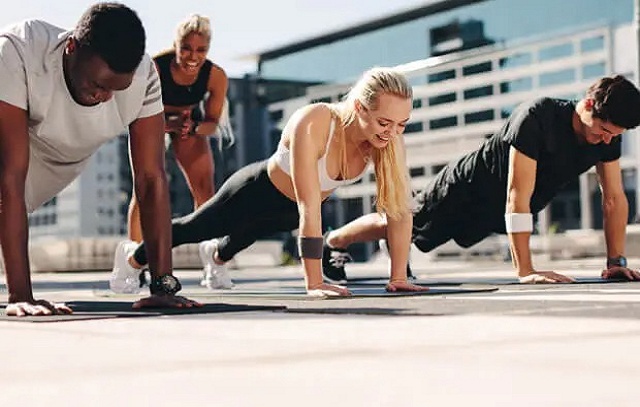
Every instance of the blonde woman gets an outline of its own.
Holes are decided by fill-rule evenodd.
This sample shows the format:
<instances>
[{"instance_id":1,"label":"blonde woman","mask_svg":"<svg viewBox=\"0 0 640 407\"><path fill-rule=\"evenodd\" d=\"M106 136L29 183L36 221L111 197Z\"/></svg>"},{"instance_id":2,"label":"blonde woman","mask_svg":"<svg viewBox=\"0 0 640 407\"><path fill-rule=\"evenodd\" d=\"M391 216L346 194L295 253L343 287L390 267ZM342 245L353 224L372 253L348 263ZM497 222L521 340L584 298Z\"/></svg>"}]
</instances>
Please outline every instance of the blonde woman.
<instances>
[{"instance_id":1,"label":"blonde woman","mask_svg":"<svg viewBox=\"0 0 640 407\"><path fill-rule=\"evenodd\" d=\"M174 48L157 55L154 59L159 75L162 91L165 119L165 132L170 137L173 150L178 164L185 176L193 197L195 209L214 196L214 160L208 136L214 135L217 131L223 115L228 85L228 79L223 69L207 59L212 34L209 18L194 13L177 25ZM130 241L139 242L143 239L140 226L140 214L137 200L133 195L129 210L128 228Z\"/></svg>"},{"instance_id":2,"label":"blonde woman","mask_svg":"<svg viewBox=\"0 0 640 407\"><path fill-rule=\"evenodd\" d=\"M408 283L405 268L409 253L412 224L408 178L404 155L404 142L402 134L412 109L412 91L406 79L401 73L389 68L377 68L366 72L351 90L343 102L334 104L312 104L301 109L292 116L284 129L277 151L267 160L247 166L230 177L215 196L192 213L173 222L173 246L200 241L202 261L215 279L229 280L223 265L262 236L281 231L299 230L299 248L306 279L306 289L310 295L350 295L345 287L323 283L321 263L323 240L321 230L321 204L338 187L354 183L362 177L370 165L374 166L377 188L377 210L385 214L389 221L388 235L392 249L391 273L387 291L417 291L425 288ZM114 266L114 276L134 280L147 261L144 243L134 251L118 254L116 258L123 259Z\"/></svg>"}]
</instances>

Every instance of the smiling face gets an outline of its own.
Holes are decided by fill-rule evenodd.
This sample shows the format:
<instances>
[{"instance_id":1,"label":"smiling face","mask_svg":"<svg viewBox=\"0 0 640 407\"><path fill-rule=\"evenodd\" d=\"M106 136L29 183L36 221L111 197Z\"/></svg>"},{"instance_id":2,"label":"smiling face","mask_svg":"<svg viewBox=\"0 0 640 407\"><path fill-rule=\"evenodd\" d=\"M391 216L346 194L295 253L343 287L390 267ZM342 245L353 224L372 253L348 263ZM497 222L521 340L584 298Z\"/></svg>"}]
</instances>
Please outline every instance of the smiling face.
<instances>
[{"instance_id":1,"label":"smiling face","mask_svg":"<svg viewBox=\"0 0 640 407\"><path fill-rule=\"evenodd\" d=\"M357 111L357 117L360 128L366 139L374 148L381 149L387 146L391 140L404 132L407 123L409 119L412 108L412 100L386 93L383 93L379 96L375 110L366 108L358 102L356 107Z\"/></svg>"},{"instance_id":2,"label":"smiling face","mask_svg":"<svg viewBox=\"0 0 640 407\"><path fill-rule=\"evenodd\" d=\"M86 47L78 47L74 39L70 39L66 46L65 55L65 79L70 93L75 101L79 104L85 106L91 106L108 101L112 98L113 92L127 89L131 85L135 72L127 73L120 73L114 72L104 60L99 56Z\"/></svg>"},{"instance_id":3,"label":"smiling face","mask_svg":"<svg viewBox=\"0 0 640 407\"><path fill-rule=\"evenodd\" d=\"M204 63L208 54L210 41L206 36L193 32L183 37L180 41L176 43L176 63L179 69L184 73L189 75L193 75L197 74Z\"/></svg>"},{"instance_id":4,"label":"smiling face","mask_svg":"<svg viewBox=\"0 0 640 407\"><path fill-rule=\"evenodd\" d=\"M591 99L587 99L582 102L583 108L578 110L577 113L581 124L581 128L578 132L581 137L589 144L597 144L602 143L609 144L616 137L622 133L627 129L593 116L593 103Z\"/></svg>"}]
</instances>

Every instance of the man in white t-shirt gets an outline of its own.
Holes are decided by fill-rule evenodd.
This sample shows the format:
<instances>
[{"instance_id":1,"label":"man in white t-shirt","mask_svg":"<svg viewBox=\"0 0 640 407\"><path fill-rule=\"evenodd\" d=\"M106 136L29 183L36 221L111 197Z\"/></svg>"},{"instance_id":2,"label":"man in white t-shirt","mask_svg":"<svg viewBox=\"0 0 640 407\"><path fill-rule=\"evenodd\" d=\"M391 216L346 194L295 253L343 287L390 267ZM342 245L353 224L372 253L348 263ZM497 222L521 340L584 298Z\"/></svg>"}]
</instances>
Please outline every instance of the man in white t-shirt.
<instances>
[{"instance_id":1,"label":"man in white t-shirt","mask_svg":"<svg viewBox=\"0 0 640 407\"><path fill-rule=\"evenodd\" d=\"M64 305L34 299L30 278L27 214L55 196L78 176L92 155L101 145L128 130L135 191L141 204L143 233L148 249L153 280L151 296L138 302L133 306L192 306L200 304L175 295L181 284L172 275L170 209L167 183L164 170L164 124L160 85L154 65L145 51L145 32L140 20L134 11L119 3L102 3L89 7L73 31L66 31L42 21L29 20L5 28L0 33L0 238L5 265L8 294L7 314L21 316L72 312Z\"/></svg>"}]
</instances>

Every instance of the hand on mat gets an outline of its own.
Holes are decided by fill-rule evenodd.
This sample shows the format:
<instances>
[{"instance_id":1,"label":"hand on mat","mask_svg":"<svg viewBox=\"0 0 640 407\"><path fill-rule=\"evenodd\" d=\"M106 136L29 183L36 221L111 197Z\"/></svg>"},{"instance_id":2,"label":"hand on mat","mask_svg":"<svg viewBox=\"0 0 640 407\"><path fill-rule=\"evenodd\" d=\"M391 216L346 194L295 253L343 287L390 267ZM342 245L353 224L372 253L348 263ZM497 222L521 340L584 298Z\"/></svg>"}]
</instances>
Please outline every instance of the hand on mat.
<instances>
[{"instance_id":1,"label":"hand on mat","mask_svg":"<svg viewBox=\"0 0 640 407\"><path fill-rule=\"evenodd\" d=\"M640 274L638 271L623 267L617 266L612 267L602 271L601 276L604 279L618 279L634 281L635 280L640 280Z\"/></svg>"},{"instance_id":2,"label":"hand on mat","mask_svg":"<svg viewBox=\"0 0 640 407\"><path fill-rule=\"evenodd\" d=\"M426 291L430 288L410 283L407 281L390 281L385 288L387 292L407 292Z\"/></svg>"},{"instance_id":3,"label":"hand on mat","mask_svg":"<svg viewBox=\"0 0 640 407\"><path fill-rule=\"evenodd\" d=\"M525 284L540 284L563 283L570 283L575 282L575 279L552 271L535 271L530 274L519 278L520 283Z\"/></svg>"},{"instance_id":4,"label":"hand on mat","mask_svg":"<svg viewBox=\"0 0 640 407\"><path fill-rule=\"evenodd\" d=\"M71 314L72 310L63 303L54 303L44 300L34 300L31 302L21 302L8 304L5 310L7 316L15 316L19 317L26 316L39 316L63 314Z\"/></svg>"},{"instance_id":5,"label":"hand on mat","mask_svg":"<svg viewBox=\"0 0 640 407\"><path fill-rule=\"evenodd\" d=\"M350 296L351 292L346 288L342 286L337 285L333 285L325 283L320 284L311 288L307 288L307 294L314 297L337 296Z\"/></svg>"},{"instance_id":6,"label":"hand on mat","mask_svg":"<svg viewBox=\"0 0 640 407\"><path fill-rule=\"evenodd\" d=\"M181 308L202 307L201 303L194 301L182 296L166 295L150 295L149 297L143 298L137 301L133 304L133 309L146 308Z\"/></svg>"}]
</instances>

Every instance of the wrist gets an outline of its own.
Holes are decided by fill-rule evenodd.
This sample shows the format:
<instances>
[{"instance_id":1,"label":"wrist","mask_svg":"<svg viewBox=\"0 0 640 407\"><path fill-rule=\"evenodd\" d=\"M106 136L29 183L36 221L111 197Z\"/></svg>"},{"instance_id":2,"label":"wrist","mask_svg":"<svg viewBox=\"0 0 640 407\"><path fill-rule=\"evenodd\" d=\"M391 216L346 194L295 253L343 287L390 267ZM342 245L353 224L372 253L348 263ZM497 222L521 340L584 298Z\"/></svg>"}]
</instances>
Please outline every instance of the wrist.
<instances>
[{"instance_id":1,"label":"wrist","mask_svg":"<svg viewBox=\"0 0 640 407\"><path fill-rule=\"evenodd\" d=\"M614 267L620 267L627 268L627 258L621 255L619 256L608 257L606 263L606 268L608 269Z\"/></svg>"},{"instance_id":2,"label":"wrist","mask_svg":"<svg viewBox=\"0 0 640 407\"><path fill-rule=\"evenodd\" d=\"M30 302L36 301L32 293L9 293L8 298L8 303Z\"/></svg>"},{"instance_id":3,"label":"wrist","mask_svg":"<svg viewBox=\"0 0 640 407\"><path fill-rule=\"evenodd\" d=\"M198 128L201 122L196 120L195 119L192 123L191 129L190 130L190 134L195 135L199 134L198 133Z\"/></svg>"}]
</instances>

